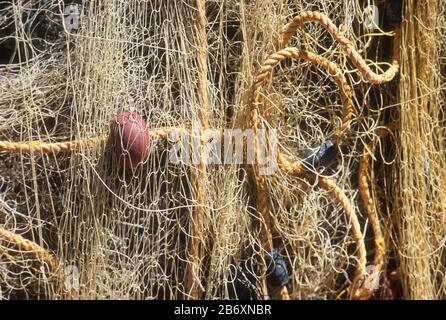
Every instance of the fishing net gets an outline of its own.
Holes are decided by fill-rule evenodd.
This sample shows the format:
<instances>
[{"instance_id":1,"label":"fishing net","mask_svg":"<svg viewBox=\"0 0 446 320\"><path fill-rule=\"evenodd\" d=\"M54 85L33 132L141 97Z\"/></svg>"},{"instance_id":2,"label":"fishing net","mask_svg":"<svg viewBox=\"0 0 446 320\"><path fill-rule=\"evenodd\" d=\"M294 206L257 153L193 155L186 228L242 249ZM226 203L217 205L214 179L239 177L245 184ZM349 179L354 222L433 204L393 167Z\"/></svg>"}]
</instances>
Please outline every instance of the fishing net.
<instances>
[{"instance_id":1,"label":"fishing net","mask_svg":"<svg viewBox=\"0 0 446 320\"><path fill-rule=\"evenodd\" d=\"M446 184L443 108L445 102L446 32L445 7L433 1L374 1L172 0L96 1L16 0L0 2L0 298L6 299L340 299L445 298L444 215L446 204L442 196ZM116 116L124 111L140 114L148 125L148 155L144 162L124 170L116 156ZM186 149L186 158L177 158Z\"/></svg>"}]
</instances>

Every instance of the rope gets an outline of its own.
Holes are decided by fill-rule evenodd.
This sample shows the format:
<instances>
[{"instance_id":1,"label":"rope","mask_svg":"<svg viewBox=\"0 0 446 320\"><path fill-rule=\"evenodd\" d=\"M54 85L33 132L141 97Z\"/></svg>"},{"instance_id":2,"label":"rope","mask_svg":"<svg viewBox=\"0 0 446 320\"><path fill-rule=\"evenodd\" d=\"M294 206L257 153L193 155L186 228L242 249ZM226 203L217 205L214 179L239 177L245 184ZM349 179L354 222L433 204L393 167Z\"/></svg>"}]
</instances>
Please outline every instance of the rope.
<instances>
[{"instance_id":1,"label":"rope","mask_svg":"<svg viewBox=\"0 0 446 320\"><path fill-rule=\"evenodd\" d=\"M18 235L0 227L0 237L9 242L17 246L21 251L33 253L38 259L45 263L49 266L51 270L58 270L59 266L56 258L47 251L40 246L33 242L24 238L20 235Z\"/></svg>"},{"instance_id":2,"label":"rope","mask_svg":"<svg viewBox=\"0 0 446 320\"><path fill-rule=\"evenodd\" d=\"M371 153L364 151L360 160L358 172L358 178L360 195L366 212L374 234L375 252L373 262L374 267L372 271L367 277L372 281L379 281L379 276L382 270L384 264L386 252L386 244L383 235L380 223L376 204L371 194L369 180L370 159L376 148L379 139L375 139L364 149L369 149ZM368 299L373 294L374 286L367 288L363 286L358 288L358 289L354 296L359 299ZM377 130L377 134L378 138L384 138L389 132L394 130L396 126L396 121L386 126L388 130Z\"/></svg>"},{"instance_id":3,"label":"rope","mask_svg":"<svg viewBox=\"0 0 446 320\"><path fill-rule=\"evenodd\" d=\"M261 91L266 84L266 80L270 77L275 66L287 59L302 59L326 70L332 77L334 81L340 88L343 110L342 124L335 132L333 139L334 143L339 143L349 126L353 114L352 91L346 80L337 65L318 55L292 47L280 50L268 57L262 65L256 78L252 89L251 104L252 110L248 119L249 126L252 128L255 139L255 148L256 160L253 165L253 173L255 178L257 191L257 203L258 209L262 216L263 221L261 229L262 246L268 251L272 251L272 232L273 226L270 218L269 199L269 194L266 176L259 174L259 164L260 144L258 140L258 133L260 126L260 115L263 110L260 100L261 96ZM286 172L298 174L303 173L303 168L300 162L296 160L291 160L278 152L277 159L278 157L279 167L282 166ZM289 297L285 287L272 290L275 295L284 298Z\"/></svg>"},{"instance_id":4,"label":"rope","mask_svg":"<svg viewBox=\"0 0 446 320\"><path fill-rule=\"evenodd\" d=\"M318 185L329 192L342 206L349 222L352 228L352 232L357 250L357 256L358 260L355 272L353 276L352 283L348 289L348 291L352 293L352 297L354 297L358 283L362 283L366 271L365 269L367 261L366 257L367 255L363 236L357 215L351 205L350 201L343 191L338 187L334 181L322 176L318 176Z\"/></svg>"},{"instance_id":5,"label":"rope","mask_svg":"<svg viewBox=\"0 0 446 320\"><path fill-rule=\"evenodd\" d=\"M331 35L335 41L339 43L352 63L358 69L359 73L363 76L364 80L373 84L380 84L391 81L399 70L399 63L398 44L400 41L400 37L399 32L396 32L396 37L394 40L394 53L391 66L384 73L380 74L373 72L355 48L351 41L340 34L335 24L324 14L319 12L305 11L295 17L284 27L280 44L280 47L285 46L289 41L293 35L299 29L307 22L316 22L323 26Z\"/></svg>"},{"instance_id":6,"label":"rope","mask_svg":"<svg viewBox=\"0 0 446 320\"><path fill-rule=\"evenodd\" d=\"M0 236L3 240L15 245L20 251L24 252L31 253L38 259L47 265L48 265L53 275L55 275L58 279L60 287L62 287L64 283L65 277L64 272L62 267L57 260L51 253L34 242L26 239L19 235L0 227ZM72 298L76 296L76 293L71 290L65 293L67 298L71 297Z\"/></svg>"},{"instance_id":7,"label":"rope","mask_svg":"<svg viewBox=\"0 0 446 320\"><path fill-rule=\"evenodd\" d=\"M371 195L368 179L368 169L370 166L370 155L366 152L364 152L360 160L358 174L358 179L360 195L366 212L374 233L375 243L375 254L373 264L374 268L368 278L375 282L380 273L384 262L385 248L386 247L384 238L381 229L375 202ZM373 292L373 288L360 287L355 294L358 298L364 299L368 299ZM376 143L375 141L369 146L371 150L375 150Z\"/></svg>"},{"instance_id":8,"label":"rope","mask_svg":"<svg viewBox=\"0 0 446 320\"><path fill-rule=\"evenodd\" d=\"M67 152L77 150L94 146L103 142L107 140L109 136L99 136L99 137L63 142L50 143L38 141L33 141L17 143L16 142L0 141L0 152L13 153L41 153L46 154L50 153Z\"/></svg>"},{"instance_id":9,"label":"rope","mask_svg":"<svg viewBox=\"0 0 446 320\"><path fill-rule=\"evenodd\" d=\"M346 79L337 65L323 57L317 55L313 53L302 50L292 47L288 47L277 52L268 57L262 65L254 83L252 99L251 100L254 107L254 111L259 108L260 103L259 101L261 96L259 91L265 86L266 81L272 73L275 66L276 66L286 59L299 59L307 61L318 67L325 69L327 73L331 76L340 89L341 98L343 107L342 125L335 132L333 139L335 143L339 143L349 126L353 113L352 91ZM257 115L253 115L252 120L253 122ZM250 126L254 127L255 123Z\"/></svg>"},{"instance_id":10,"label":"rope","mask_svg":"<svg viewBox=\"0 0 446 320\"><path fill-rule=\"evenodd\" d=\"M261 66L253 85L250 101L251 111L248 115L247 120L254 132L256 138L260 127L260 120L264 111L260 101L261 91L270 77L275 66L287 59L302 59L326 70L333 78L340 90L343 108L342 126L335 130L333 140L335 144L339 144L349 126L353 114L352 91L345 78L336 64L316 54L292 47L287 47L269 56ZM276 44L276 49L285 46L295 32L307 22L314 21L319 22L345 50L348 57L357 68L365 80L373 84L378 84L391 81L399 69L399 62L398 47L400 39L399 32L395 33L397 37L394 41L394 49L392 65L385 73L378 75L371 70L349 40L340 34L337 28L327 16L318 12L302 12L284 27L281 40L280 46ZM347 217L352 227L352 231L357 249L358 261L351 285L348 289L352 297L356 296L358 283L362 283L365 274L366 258L366 249L358 218L347 197L333 181L324 177L318 177L318 185L329 192L342 206ZM272 225L270 217L268 184L266 177L259 174L258 168L260 160L258 156L260 146L257 137L255 143L256 160L253 167L257 191L257 205L263 219L263 223L261 231L262 242L265 250L272 250ZM299 160L283 155L278 152L277 157L279 168L286 173L293 175L303 174L305 170ZM274 291L287 292L280 297L289 297L285 286ZM381 244L381 240L377 240L377 244Z\"/></svg>"},{"instance_id":11,"label":"rope","mask_svg":"<svg viewBox=\"0 0 446 320\"><path fill-rule=\"evenodd\" d=\"M46 154L50 153L69 152L79 150L83 148L88 148L97 146L107 141L109 137L108 135L101 135L103 136L63 142L57 142L53 143L37 141L19 142L0 141L0 153L39 153ZM170 128L164 129L150 130L149 135L152 141L166 139L171 132L178 128Z\"/></svg>"}]
</instances>

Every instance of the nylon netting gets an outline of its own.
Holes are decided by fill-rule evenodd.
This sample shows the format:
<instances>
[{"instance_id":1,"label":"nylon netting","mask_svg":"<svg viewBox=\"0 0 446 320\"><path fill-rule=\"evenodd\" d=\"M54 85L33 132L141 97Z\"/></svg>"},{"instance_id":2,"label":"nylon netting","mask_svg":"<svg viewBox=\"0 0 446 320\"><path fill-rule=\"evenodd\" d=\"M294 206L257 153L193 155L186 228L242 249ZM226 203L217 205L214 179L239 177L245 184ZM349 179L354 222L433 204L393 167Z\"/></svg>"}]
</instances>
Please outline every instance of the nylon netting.
<instances>
[{"instance_id":1,"label":"nylon netting","mask_svg":"<svg viewBox=\"0 0 446 320\"><path fill-rule=\"evenodd\" d=\"M60 1L16 0L0 2L0 296L4 299L257 299L444 298L444 190L445 176L444 129L445 11L433 1L403 1L403 9L399 11L397 1L306 1L160 0ZM200 146L231 129L266 133L266 142L277 141L277 150L272 153L277 166L272 174L259 174L261 141L254 139L254 163L172 163L170 132L180 128L188 132L199 122ZM136 112L146 120L151 138L148 158L135 168L124 170L117 163L113 125L117 113ZM288 270L288 279L271 265L271 259ZM367 6L376 9L377 22L363 12ZM202 136L207 128L215 129L211 136ZM410 64L417 60L417 72Z\"/></svg>"}]
</instances>

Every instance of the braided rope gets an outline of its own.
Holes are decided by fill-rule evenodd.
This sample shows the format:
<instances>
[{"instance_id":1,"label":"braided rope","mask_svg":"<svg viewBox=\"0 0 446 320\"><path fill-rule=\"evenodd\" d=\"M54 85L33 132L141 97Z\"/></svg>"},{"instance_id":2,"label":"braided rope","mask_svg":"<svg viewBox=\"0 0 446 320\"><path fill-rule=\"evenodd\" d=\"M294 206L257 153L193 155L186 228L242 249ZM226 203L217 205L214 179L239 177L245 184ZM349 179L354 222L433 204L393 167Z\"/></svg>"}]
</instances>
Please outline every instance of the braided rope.
<instances>
[{"instance_id":1,"label":"braided rope","mask_svg":"<svg viewBox=\"0 0 446 320\"><path fill-rule=\"evenodd\" d=\"M59 286L62 287L64 283L65 276L62 266L58 261L51 253L34 242L24 238L20 235L19 235L0 227L0 238L18 247L20 251L34 254L34 256L42 262L48 265L53 275L57 277L59 282ZM72 290L68 290L70 291L64 293L67 298L75 298L77 293Z\"/></svg>"},{"instance_id":2,"label":"braided rope","mask_svg":"<svg viewBox=\"0 0 446 320\"><path fill-rule=\"evenodd\" d=\"M106 142L109 137L108 134L96 137L77 140L51 143L38 141L18 142L0 141L0 153L40 153L44 154L75 151L84 148L88 148L96 146ZM150 130L149 135L152 140L159 140L166 139L171 132L178 128L169 128L165 129Z\"/></svg>"},{"instance_id":3,"label":"braided rope","mask_svg":"<svg viewBox=\"0 0 446 320\"><path fill-rule=\"evenodd\" d=\"M267 79L272 76L272 72L275 66L286 59L303 59L325 69L331 75L340 89L343 107L343 115L341 127L335 131L333 141L338 144L348 128L353 112L352 91L337 65L318 55L295 48L285 48L271 55L262 65L253 85L250 103L252 110L250 114L251 127L253 128L255 137L259 129L260 116L261 112L260 91L265 85ZM285 46L295 32L306 22L315 21L320 23L344 49L348 57L357 68L365 80L373 84L378 84L390 81L398 71L399 65L398 47L400 41L400 33L396 32L393 46L394 46L392 66L381 75L374 73L367 65L364 60L356 50L350 40L339 34L338 29L327 16L318 12L302 12L284 27L280 47ZM318 182L319 186L326 190L342 205L352 227L352 232L356 243L358 262L352 282L348 290L353 297L357 297L358 285L364 280L366 261L366 250L358 218L347 197L333 181L324 177L319 177ZM266 248L271 247L271 229L269 209L269 196L266 178L258 174L258 163L259 145L257 140L255 150L257 160L253 166L254 173L257 186L258 200L258 208L262 215L264 223L262 230L263 243ZM306 171L298 159L282 155L278 152L277 157L279 168L286 173L293 175L300 175Z\"/></svg>"},{"instance_id":4,"label":"braided rope","mask_svg":"<svg viewBox=\"0 0 446 320\"><path fill-rule=\"evenodd\" d=\"M383 74L378 74L371 70L362 57L355 48L351 41L339 33L338 29L330 19L323 13L310 11L304 11L295 17L284 27L280 44L280 48L286 45L294 34L307 22L317 22L325 28L330 33L334 40L340 43L350 61L355 65L365 80L373 84L380 84L391 81L399 70L399 57L398 50L400 39L399 31L395 33L394 46L394 53L391 66Z\"/></svg>"},{"instance_id":5,"label":"braided rope","mask_svg":"<svg viewBox=\"0 0 446 320\"><path fill-rule=\"evenodd\" d=\"M293 157L285 155L281 153L278 153L277 158L277 162L279 167L281 171L287 174L294 176L299 176L305 173L307 171L299 160Z\"/></svg>"},{"instance_id":6,"label":"braided rope","mask_svg":"<svg viewBox=\"0 0 446 320\"><path fill-rule=\"evenodd\" d=\"M258 209L262 216L263 222L261 229L261 238L264 249L268 251L272 250L272 231L273 227L270 217L270 206L268 186L266 177L259 174L259 164L260 144L258 140L258 133L260 126L260 114L263 110L260 100L262 90L275 67L281 62L287 59L302 59L326 70L332 76L334 81L340 88L343 111L342 125L336 130L333 139L335 143L339 143L349 126L353 114L352 91L345 78L336 64L322 57L312 53L292 47L281 50L269 56L261 66L252 88L252 95L250 99L252 110L248 119L254 135L256 160L253 165L253 170L257 191L257 203ZM289 159L278 152L278 156L279 167L282 166L286 172L299 174L304 171L299 161ZM273 293L281 298L289 298L286 287L273 289Z\"/></svg>"},{"instance_id":7,"label":"braided rope","mask_svg":"<svg viewBox=\"0 0 446 320\"><path fill-rule=\"evenodd\" d=\"M329 192L332 197L340 204L341 204L349 222L352 228L352 232L357 250L357 256L358 262L355 273L353 277L351 288L357 285L356 284L362 280L365 273L366 259L366 250L362 232L360 227L359 220L347 196L334 181L322 176L318 176L318 186ZM279 153L277 158L278 160L278 165L281 171L292 176L301 176L309 173L302 165L298 159L291 156L286 156Z\"/></svg>"},{"instance_id":8,"label":"braided rope","mask_svg":"<svg viewBox=\"0 0 446 320\"><path fill-rule=\"evenodd\" d=\"M348 198L336 183L332 180L322 176L318 176L318 185L330 193L342 206L352 229L352 233L357 250L357 258L358 260L355 272L353 276L352 283L348 289L352 297L354 297L359 283L362 283L366 272L365 266L366 267L367 260L366 258L367 254L365 246L364 239L361 229L358 217L355 212Z\"/></svg>"},{"instance_id":9,"label":"braided rope","mask_svg":"<svg viewBox=\"0 0 446 320\"><path fill-rule=\"evenodd\" d=\"M54 256L40 246L33 242L24 238L20 235L11 232L3 228L0 228L0 237L9 242L15 245L22 251L28 252L32 252L36 257L49 266L52 271L59 269L59 264Z\"/></svg>"},{"instance_id":10,"label":"braided rope","mask_svg":"<svg viewBox=\"0 0 446 320\"><path fill-rule=\"evenodd\" d=\"M357 250L357 256L358 262L349 291L352 292L356 292L357 283L361 283L365 274L366 258L366 250L362 232L360 226L358 217L348 198L342 190L337 186L335 182L322 176L318 176L318 186L328 191L335 200L342 205L343 209L352 228L352 232ZM292 176L301 176L308 173L302 165L301 162L293 157L284 155L279 153L277 158L278 160L278 165L281 171Z\"/></svg>"},{"instance_id":11,"label":"braided rope","mask_svg":"<svg viewBox=\"0 0 446 320\"><path fill-rule=\"evenodd\" d=\"M386 245L380 223L376 204L371 194L369 180L370 159L374 153L379 140L395 129L397 122L393 122L386 126L386 130L378 130L376 131L378 139L374 139L365 149L369 149L371 153L364 151L359 164L358 174L359 188L361 198L363 203L374 234L375 252L373 262L374 267L372 271L367 277L372 281L379 281L379 276L382 270L385 261L386 249ZM373 294L374 288L372 284L371 288L360 287L355 295L358 299L368 299Z\"/></svg>"},{"instance_id":12,"label":"braided rope","mask_svg":"<svg viewBox=\"0 0 446 320\"><path fill-rule=\"evenodd\" d=\"M370 223L374 232L375 252L373 263L375 268L372 271L368 276L372 281L377 281L383 265L386 248L385 241L381 229L375 202L371 195L369 183L368 170L370 166L370 153L364 152L360 160L358 172L358 178L360 195L363 203ZM368 299L372 294L374 290L371 288L360 287L355 295L359 298L364 299ZM375 150L376 145L376 141L373 141L369 146L371 150Z\"/></svg>"},{"instance_id":13,"label":"braided rope","mask_svg":"<svg viewBox=\"0 0 446 320\"><path fill-rule=\"evenodd\" d=\"M261 90L265 86L266 80L272 73L273 69L281 62L287 59L302 59L324 68L327 72L333 76L335 82L340 88L343 106L343 111L342 126L335 132L334 139L337 143L348 128L353 113L352 92L349 85L337 66L333 63L324 58L309 52L292 47L283 49L267 58L260 68L258 75L255 79L252 91L251 102L252 110L248 119L249 126L253 129L255 140L256 160L253 165L253 168L259 196L258 199L258 205L263 217L265 225L269 226L269 207L268 192L266 182L266 178L258 173L258 165L260 161L258 157L259 151L258 131L260 126L260 119L259 114L262 108L260 101L261 95ZM262 232L266 245L267 249L272 242L270 239L269 232L265 231ZM285 157L279 160L284 161Z\"/></svg>"},{"instance_id":14,"label":"braided rope","mask_svg":"<svg viewBox=\"0 0 446 320\"><path fill-rule=\"evenodd\" d=\"M98 137L90 138L79 140L69 141L63 142L49 143L38 141L21 142L17 143L17 142L0 141L0 152L15 153L44 153L42 154L52 153L65 152L77 150L84 148L93 146L103 142L107 140L108 136L100 136Z\"/></svg>"},{"instance_id":15,"label":"braided rope","mask_svg":"<svg viewBox=\"0 0 446 320\"><path fill-rule=\"evenodd\" d=\"M292 47L288 47L277 52L268 57L262 65L256 78L253 87L253 94L251 100L255 109L259 108L260 92L259 92L265 85L266 81L272 73L273 69L284 60L291 59L299 59L307 61L318 67L325 69L328 74L332 77L334 81L340 89L341 99L343 107L343 111L342 124L335 132L333 139L335 143L339 143L349 126L353 113L352 91L346 79L337 65L323 57L317 55L313 53L302 50Z\"/></svg>"}]
</instances>

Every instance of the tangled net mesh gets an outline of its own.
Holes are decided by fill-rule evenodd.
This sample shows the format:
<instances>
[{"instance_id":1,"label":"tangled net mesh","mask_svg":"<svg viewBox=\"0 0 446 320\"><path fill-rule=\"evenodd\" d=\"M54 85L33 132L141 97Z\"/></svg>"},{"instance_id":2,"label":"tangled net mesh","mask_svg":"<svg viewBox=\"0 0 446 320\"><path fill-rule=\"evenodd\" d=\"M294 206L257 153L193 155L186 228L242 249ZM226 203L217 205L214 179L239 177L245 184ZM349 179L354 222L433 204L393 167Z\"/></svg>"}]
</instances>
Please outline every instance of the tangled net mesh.
<instances>
[{"instance_id":1,"label":"tangled net mesh","mask_svg":"<svg viewBox=\"0 0 446 320\"><path fill-rule=\"evenodd\" d=\"M445 8L430 1L404 1L402 25L389 27L384 20L391 20L387 1L314 1L156 0L64 1L17 0L0 2L0 190L0 299L232 299L445 298L444 259L445 166L443 108L445 100L446 32ZM111 121L122 111L136 111L146 119L152 132L190 127L198 121L204 129L247 128L277 130L279 170L269 177L260 177L253 166L245 164L174 164L169 161L169 142L160 136L151 140L149 159L133 170L121 170L117 165L109 135ZM396 51L402 66L396 79L375 86L350 56L347 45L329 33L320 21L308 22L296 29L283 46L284 26L303 12L316 11L329 18L364 61L378 75L389 70ZM279 250L288 267L290 279L287 285L276 289L267 284L265 255L273 249ZM302 160L328 139L335 141L338 157L324 166L312 166ZM363 10L373 3L383 12L378 29L366 28ZM80 26L71 30L69 8L79 8ZM53 145L72 141L84 141L61 152ZM270 69L275 52L296 57L280 60ZM347 122L344 108L351 94L352 111ZM347 94L343 95L336 76L345 80ZM330 73L328 62L336 64L337 74ZM414 73L411 64L417 59L419 65ZM311 62L311 54L317 55L318 63Z\"/></svg>"}]
</instances>

